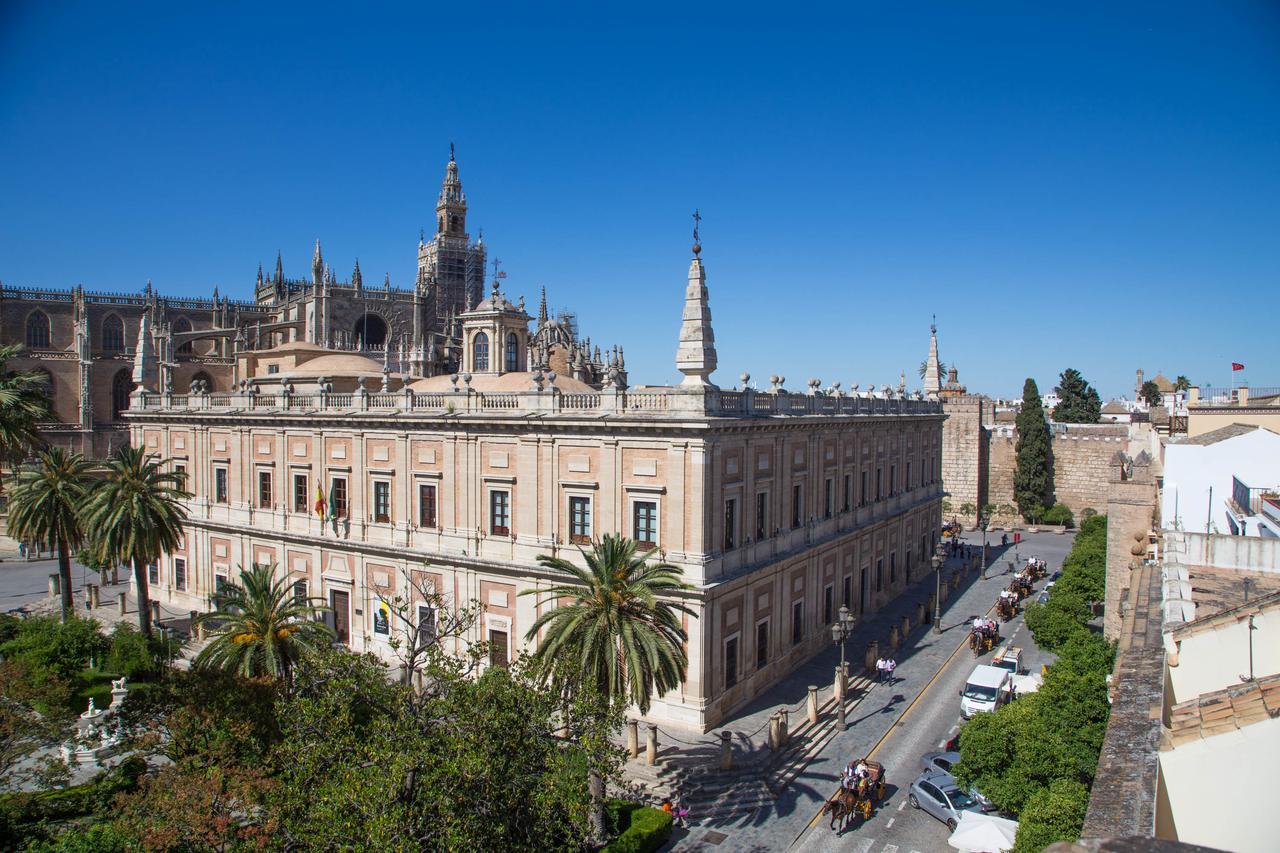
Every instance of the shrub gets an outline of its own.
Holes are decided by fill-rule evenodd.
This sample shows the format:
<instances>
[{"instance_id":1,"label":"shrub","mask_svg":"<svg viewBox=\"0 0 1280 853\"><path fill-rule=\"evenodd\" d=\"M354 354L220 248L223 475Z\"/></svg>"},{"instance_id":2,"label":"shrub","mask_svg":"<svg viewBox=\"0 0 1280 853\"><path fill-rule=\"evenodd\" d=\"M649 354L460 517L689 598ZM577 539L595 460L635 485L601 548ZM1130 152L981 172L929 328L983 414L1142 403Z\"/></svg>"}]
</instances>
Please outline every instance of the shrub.
<instances>
[{"instance_id":1,"label":"shrub","mask_svg":"<svg viewBox=\"0 0 1280 853\"><path fill-rule=\"evenodd\" d=\"M0 657L24 663L34 675L39 672L51 672L63 679L69 679L89 665L91 658L100 660L107 649L107 641L100 631L98 623L93 619L71 618L65 623L51 617L35 617L20 621L15 635L0 647Z\"/></svg>"},{"instance_id":2,"label":"shrub","mask_svg":"<svg viewBox=\"0 0 1280 853\"><path fill-rule=\"evenodd\" d=\"M1075 841L1079 836L1086 814L1089 798L1089 790L1084 784L1068 779L1059 779L1030 799L1022 813L1013 849L1014 853L1037 853L1056 841Z\"/></svg>"},{"instance_id":3,"label":"shrub","mask_svg":"<svg viewBox=\"0 0 1280 853\"><path fill-rule=\"evenodd\" d=\"M52 840L45 840L27 843L23 848L24 853L122 853L130 849L130 839L118 830L113 822L97 822L84 827L72 827Z\"/></svg>"},{"instance_id":4,"label":"shrub","mask_svg":"<svg viewBox=\"0 0 1280 853\"><path fill-rule=\"evenodd\" d=\"M133 755L117 766L103 772L87 783L63 789L11 794L1 798L3 811L20 815L19 822L34 824L44 821L57 821L104 813L110 809L117 794L135 789L147 765L142 758Z\"/></svg>"},{"instance_id":5,"label":"shrub","mask_svg":"<svg viewBox=\"0 0 1280 853\"><path fill-rule=\"evenodd\" d=\"M1064 526L1070 528L1074 526L1074 517L1072 511L1065 504L1057 503L1043 513L1042 519L1045 524L1058 525Z\"/></svg>"},{"instance_id":6,"label":"shrub","mask_svg":"<svg viewBox=\"0 0 1280 853\"><path fill-rule=\"evenodd\" d=\"M127 677L131 680L138 680L154 676L159 670L156 651L133 625L126 623L118 623L113 630L110 639L110 646L105 658L105 669Z\"/></svg>"},{"instance_id":7,"label":"shrub","mask_svg":"<svg viewBox=\"0 0 1280 853\"><path fill-rule=\"evenodd\" d=\"M602 849L608 853L651 853L661 847L671 837L673 817L661 809L614 800L607 803L607 819L615 835L612 841Z\"/></svg>"},{"instance_id":8,"label":"shrub","mask_svg":"<svg viewBox=\"0 0 1280 853\"><path fill-rule=\"evenodd\" d=\"M1081 517L1082 523L1090 519L1099 515L1098 511L1091 507L1086 507L1081 512Z\"/></svg>"}]
</instances>

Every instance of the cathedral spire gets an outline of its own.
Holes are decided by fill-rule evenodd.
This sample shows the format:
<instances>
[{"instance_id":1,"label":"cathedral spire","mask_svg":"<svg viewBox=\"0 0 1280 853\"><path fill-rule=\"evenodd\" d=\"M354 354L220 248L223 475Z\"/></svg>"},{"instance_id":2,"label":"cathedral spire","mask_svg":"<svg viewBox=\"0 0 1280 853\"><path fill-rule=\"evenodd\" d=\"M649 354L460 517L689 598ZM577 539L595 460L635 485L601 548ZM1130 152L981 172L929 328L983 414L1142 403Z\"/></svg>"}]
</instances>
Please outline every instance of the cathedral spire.
<instances>
[{"instance_id":1,"label":"cathedral spire","mask_svg":"<svg viewBox=\"0 0 1280 853\"><path fill-rule=\"evenodd\" d=\"M451 142L450 156L437 204L437 217L438 233L459 236L465 236L466 198L462 188L455 156L454 148Z\"/></svg>"},{"instance_id":2,"label":"cathedral spire","mask_svg":"<svg viewBox=\"0 0 1280 853\"><path fill-rule=\"evenodd\" d=\"M313 283L318 285L322 282L325 268L321 250L320 240L317 238L313 258Z\"/></svg>"},{"instance_id":3,"label":"cathedral spire","mask_svg":"<svg viewBox=\"0 0 1280 853\"><path fill-rule=\"evenodd\" d=\"M352 275L352 286L357 290L362 289L362 276L359 263L357 257Z\"/></svg>"},{"instance_id":4,"label":"cathedral spire","mask_svg":"<svg viewBox=\"0 0 1280 853\"><path fill-rule=\"evenodd\" d=\"M278 285L283 282L282 261L282 257L280 251L278 250L274 277L273 282Z\"/></svg>"},{"instance_id":5,"label":"cathedral spire","mask_svg":"<svg viewBox=\"0 0 1280 853\"><path fill-rule=\"evenodd\" d=\"M678 348L676 356L676 366L684 376L681 386L708 387L713 385L709 378L717 367L717 354L715 348L705 271L700 258L701 247L699 237L700 213L694 212L694 229L693 258L690 265Z\"/></svg>"},{"instance_id":6,"label":"cathedral spire","mask_svg":"<svg viewBox=\"0 0 1280 853\"><path fill-rule=\"evenodd\" d=\"M263 267L261 263L259 263L257 274L256 284L258 288L262 287L264 283L264 276Z\"/></svg>"},{"instance_id":7,"label":"cathedral spire","mask_svg":"<svg viewBox=\"0 0 1280 853\"><path fill-rule=\"evenodd\" d=\"M942 388L942 378L938 350L936 320L936 316L930 326L931 333L929 354L926 362L923 380L925 393L931 397L936 397Z\"/></svg>"},{"instance_id":8,"label":"cathedral spire","mask_svg":"<svg viewBox=\"0 0 1280 853\"><path fill-rule=\"evenodd\" d=\"M542 286L541 291L541 297L538 318L538 327L540 328L545 325L548 319L548 311L547 306L545 286Z\"/></svg>"}]
</instances>

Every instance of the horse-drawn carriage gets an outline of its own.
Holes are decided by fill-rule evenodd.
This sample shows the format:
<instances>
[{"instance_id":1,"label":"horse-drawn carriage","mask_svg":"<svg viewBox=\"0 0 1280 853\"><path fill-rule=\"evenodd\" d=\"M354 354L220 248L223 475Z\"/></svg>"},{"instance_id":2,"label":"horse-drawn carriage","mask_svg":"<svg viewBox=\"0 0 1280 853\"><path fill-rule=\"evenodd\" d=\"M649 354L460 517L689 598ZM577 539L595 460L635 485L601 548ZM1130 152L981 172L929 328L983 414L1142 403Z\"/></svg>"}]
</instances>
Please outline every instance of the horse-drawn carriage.
<instances>
[{"instance_id":1,"label":"horse-drawn carriage","mask_svg":"<svg viewBox=\"0 0 1280 853\"><path fill-rule=\"evenodd\" d=\"M1009 592L1012 593L1016 603L1020 601L1031 594L1033 583L1029 574L1025 571L1019 574L1012 579L1008 588Z\"/></svg>"},{"instance_id":2,"label":"horse-drawn carriage","mask_svg":"<svg viewBox=\"0 0 1280 853\"><path fill-rule=\"evenodd\" d=\"M995 622L988 620L981 620L982 624L972 624L969 640L969 646L975 657L992 650L1000 639L999 629Z\"/></svg>"},{"instance_id":3,"label":"horse-drawn carriage","mask_svg":"<svg viewBox=\"0 0 1280 853\"><path fill-rule=\"evenodd\" d=\"M1048 572L1048 566L1047 562L1037 556L1028 558L1026 566L1023 571L1023 574L1027 575L1033 583L1047 576Z\"/></svg>"},{"instance_id":4,"label":"horse-drawn carriage","mask_svg":"<svg viewBox=\"0 0 1280 853\"><path fill-rule=\"evenodd\" d=\"M848 775L842 780L841 787L824 806L823 813L830 815L830 828L835 829L838 822L841 833L845 830L849 822L854 819L865 821L869 819L875 807L886 798L886 779L883 764L866 759L853 763L855 767L865 768L865 773Z\"/></svg>"},{"instance_id":5,"label":"horse-drawn carriage","mask_svg":"<svg viewBox=\"0 0 1280 853\"><path fill-rule=\"evenodd\" d=\"M1017 612L1017 604L1013 597L1009 596L1001 596L997 599L996 606L996 610L997 614L1003 622L1007 622L1015 616Z\"/></svg>"}]
</instances>

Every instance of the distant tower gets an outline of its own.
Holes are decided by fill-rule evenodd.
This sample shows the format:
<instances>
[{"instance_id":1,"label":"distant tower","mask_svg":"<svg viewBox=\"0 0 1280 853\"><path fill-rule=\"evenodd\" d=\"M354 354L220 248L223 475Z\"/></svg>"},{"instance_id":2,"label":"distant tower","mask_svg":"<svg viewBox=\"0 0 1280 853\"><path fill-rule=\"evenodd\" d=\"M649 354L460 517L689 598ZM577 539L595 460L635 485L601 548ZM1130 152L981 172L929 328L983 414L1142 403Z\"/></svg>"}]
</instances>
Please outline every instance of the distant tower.
<instances>
[{"instance_id":1,"label":"distant tower","mask_svg":"<svg viewBox=\"0 0 1280 853\"><path fill-rule=\"evenodd\" d=\"M923 381L924 387L924 392L932 398L936 398L942 388L942 379L939 360L936 330L936 322L932 322L930 327L931 331L930 348Z\"/></svg>"},{"instance_id":2,"label":"distant tower","mask_svg":"<svg viewBox=\"0 0 1280 853\"><path fill-rule=\"evenodd\" d=\"M436 206L436 231L431 241L418 243L418 281L433 280L434 305L438 317L464 312L483 297L485 265L485 248L482 242L472 243L466 230L467 205L452 145L450 156Z\"/></svg>"},{"instance_id":3,"label":"distant tower","mask_svg":"<svg viewBox=\"0 0 1280 853\"><path fill-rule=\"evenodd\" d=\"M695 212L694 242L692 249L694 256L690 265L676 359L676 367L684 376L680 386L698 388L715 388L709 378L718 365L711 319L705 270L700 259L701 247L698 234L698 224L701 217Z\"/></svg>"},{"instance_id":4,"label":"distant tower","mask_svg":"<svg viewBox=\"0 0 1280 853\"><path fill-rule=\"evenodd\" d=\"M1135 400L1141 399L1141 393L1144 382L1144 370L1140 368L1136 370Z\"/></svg>"}]
</instances>

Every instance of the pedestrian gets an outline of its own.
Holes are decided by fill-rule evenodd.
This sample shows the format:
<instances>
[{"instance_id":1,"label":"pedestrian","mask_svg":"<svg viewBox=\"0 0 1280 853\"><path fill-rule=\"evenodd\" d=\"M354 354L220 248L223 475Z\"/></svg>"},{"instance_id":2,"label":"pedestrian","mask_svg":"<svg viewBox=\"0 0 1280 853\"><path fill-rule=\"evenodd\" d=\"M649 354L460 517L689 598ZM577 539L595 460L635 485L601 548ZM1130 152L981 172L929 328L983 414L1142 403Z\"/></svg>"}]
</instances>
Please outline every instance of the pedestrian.
<instances>
[{"instance_id":1,"label":"pedestrian","mask_svg":"<svg viewBox=\"0 0 1280 853\"><path fill-rule=\"evenodd\" d=\"M19 541L19 553L21 558L25 559L27 555L27 547L25 541Z\"/></svg>"},{"instance_id":2,"label":"pedestrian","mask_svg":"<svg viewBox=\"0 0 1280 853\"><path fill-rule=\"evenodd\" d=\"M684 828L688 827L688 817L690 810L688 805L681 795L677 793L675 803L673 807L673 819L674 825Z\"/></svg>"},{"instance_id":3,"label":"pedestrian","mask_svg":"<svg viewBox=\"0 0 1280 853\"><path fill-rule=\"evenodd\" d=\"M889 684L891 685L895 682L894 673L896 666L896 660L891 656L886 662L886 672Z\"/></svg>"},{"instance_id":4,"label":"pedestrian","mask_svg":"<svg viewBox=\"0 0 1280 853\"><path fill-rule=\"evenodd\" d=\"M876 661L877 679L879 682L883 683L885 674L885 667L886 663L885 658L881 657Z\"/></svg>"},{"instance_id":5,"label":"pedestrian","mask_svg":"<svg viewBox=\"0 0 1280 853\"><path fill-rule=\"evenodd\" d=\"M1001 547L1007 547L1008 541L1008 534L1002 534L1001 541Z\"/></svg>"}]
</instances>

